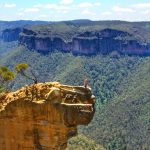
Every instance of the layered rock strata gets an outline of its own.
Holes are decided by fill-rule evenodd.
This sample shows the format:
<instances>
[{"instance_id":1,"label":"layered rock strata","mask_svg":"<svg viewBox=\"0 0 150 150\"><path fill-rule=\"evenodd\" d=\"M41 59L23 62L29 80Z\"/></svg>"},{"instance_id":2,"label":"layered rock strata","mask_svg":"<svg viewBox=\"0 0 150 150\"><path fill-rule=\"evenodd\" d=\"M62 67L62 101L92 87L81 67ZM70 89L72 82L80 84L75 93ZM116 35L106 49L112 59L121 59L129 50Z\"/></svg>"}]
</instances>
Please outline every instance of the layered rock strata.
<instances>
[{"instance_id":1,"label":"layered rock strata","mask_svg":"<svg viewBox=\"0 0 150 150\"><path fill-rule=\"evenodd\" d=\"M0 95L0 149L3 150L64 150L67 146L67 140L77 134L77 125L86 125L92 120L94 113L94 97L91 92L90 88L86 88L82 86L74 86L62 85L57 82L50 82L48 83L39 83L24 87L16 91L17 92L4 93Z\"/></svg>"},{"instance_id":2,"label":"layered rock strata","mask_svg":"<svg viewBox=\"0 0 150 150\"><path fill-rule=\"evenodd\" d=\"M19 40L19 34L21 33L22 29L23 28L15 28L13 29L6 29L2 31L1 36L0 36L3 41L6 42L10 42Z\"/></svg>"},{"instance_id":3,"label":"layered rock strata","mask_svg":"<svg viewBox=\"0 0 150 150\"><path fill-rule=\"evenodd\" d=\"M53 31L49 32L35 31L30 29L24 28L18 28L14 29L7 29L2 32L1 39L6 42L19 41L19 44L23 45L29 49L30 50L34 50L44 54L46 54L55 50L63 51L66 52L70 52L74 54L89 55L101 53L99 54L108 54L114 52L114 51L121 54L142 55L150 55L150 45L149 40L143 40L145 41L140 40L145 37L142 37L138 38L138 36L127 32L125 31L108 28L97 31L91 31L79 32L79 31L73 35L69 35L70 33L65 33L64 32L62 36L61 33L52 33ZM68 41L64 39L65 36L69 38L69 40Z\"/></svg>"},{"instance_id":4,"label":"layered rock strata","mask_svg":"<svg viewBox=\"0 0 150 150\"><path fill-rule=\"evenodd\" d=\"M71 52L74 54L81 54L88 55L100 53L103 54L108 54L114 51L115 51L122 54L126 54L145 55L150 55L150 43L145 43L135 38L134 35L128 33L128 32L117 30L107 28L107 29L102 30L95 32L91 32L87 31L83 33L74 35L74 37L71 37L70 41L66 41L60 36L52 36L48 34L46 35L39 34L33 31L28 29L24 29L22 33L20 34L19 43L22 45L24 45L31 50L35 50L42 53L48 53L54 50L64 51L67 52Z\"/></svg>"}]
</instances>

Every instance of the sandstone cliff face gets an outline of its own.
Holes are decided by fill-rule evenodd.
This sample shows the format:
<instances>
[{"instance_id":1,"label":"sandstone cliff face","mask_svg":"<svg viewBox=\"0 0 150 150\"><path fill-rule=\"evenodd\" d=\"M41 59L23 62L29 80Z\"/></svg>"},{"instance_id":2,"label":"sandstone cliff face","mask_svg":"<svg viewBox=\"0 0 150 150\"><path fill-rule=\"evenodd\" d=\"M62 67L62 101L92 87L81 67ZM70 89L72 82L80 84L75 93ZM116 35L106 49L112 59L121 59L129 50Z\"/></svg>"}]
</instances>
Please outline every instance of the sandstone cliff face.
<instances>
[{"instance_id":1,"label":"sandstone cliff face","mask_svg":"<svg viewBox=\"0 0 150 150\"><path fill-rule=\"evenodd\" d=\"M3 31L2 30L1 38L3 41L8 42L17 41L19 39L19 35L22 30L21 28L16 28L12 29L7 29Z\"/></svg>"},{"instance_id":2,"label":"sandstone cliff face","mask_svg":"<svg viewBox=\"0 0 150 150\"><path fill-rule=\"evenodd\" d=\"M34 35L32 30L24 29L22 34L20 35L19 42L24 45L28 48L31 49L36 50L42 53L47 53L53 50L58 50L62 51L71 52L74 54L83 54L88 55L100 53L105 54L107 54L111 52L116 51L123 54L129 54L146 55L150 55L150 43L146 43L146 44L139 41L130 34L126 32L121 31L112 29L107 29L101 30L98 32L93 33L91 32L87 32L80 34L74 36L70 42L68 42L64 41L61 37L52 37L49 35L40 36L35 33L34 32Z\"/></svg>"},{"instance_id":3,"label":"sandstone cliff face","mask_svg":"<svg viewBox=\"0 0 150 150\"><path fill-rule=\"evenodd\" d=\"M39 150L64 150L67 146L67 140L71 137L77 135L77 125L85 125L89 123L93 117L94 113L94 99L89 88L85 88L81 86L69 86L58 84L60 83L40 83L25 87L15 92L0 95L0 149L3 150Z\"/></svg>"},{"instance_id":4,"label":"sandstone cliff face","mask_svg":"<svg viewBox=\"0 0 150 150\"><path fill-rule=\"evenodd\" d=\"M110 29L109 28L94 32L86 31L84 33L80 33L76 34L72 37L71 37L70 41L65 41L60 35L58 36L57 34L52 36L49 32L42 35L41 33L33 31L34 30L23 28L25 29L17 28L15 29L7 29L2 32L1 39L6 42L9 42L18 40L20 45L24 45L29 49L38 51L38 52L46 54L54 50L57 50L67 52L72 52L73 54L77 54L90 55L99 53L106 54L116 51L119 53L124 54L146 55L150 55L150 43L146 42L143 42L135 38L134 35L130 34L127 32L118 30Z\"/></svg>"}]
</instances>

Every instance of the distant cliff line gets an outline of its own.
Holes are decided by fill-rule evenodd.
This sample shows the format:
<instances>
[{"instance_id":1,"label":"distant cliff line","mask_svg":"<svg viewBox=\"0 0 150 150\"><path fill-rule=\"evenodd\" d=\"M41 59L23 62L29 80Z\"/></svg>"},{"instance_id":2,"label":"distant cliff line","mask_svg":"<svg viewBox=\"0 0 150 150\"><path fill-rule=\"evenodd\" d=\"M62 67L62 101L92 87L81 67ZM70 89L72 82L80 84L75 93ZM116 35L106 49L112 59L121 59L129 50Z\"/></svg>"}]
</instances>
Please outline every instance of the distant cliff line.
<instances>
[{"instance_id":1,"label":"distant cliff line","mask_svg":"<svg viewBox=\"0 0 150 150\"><path fill-rule=\"evenodd\" d=\"M3 31L1 37L5 42L18 41L19 44L26 46L29 50L33 50L46 54L53 51L53 50L57 50L66 52L70 52L74 54L89 55L97 54L99 53L104 54L108 54L114 51L119 53L122 54L141 55L150 56L150 44L149 40L145 41L146 40L141 40L144 36L143 34L143 37L139 39L138 36L123 30L108 28L92 31L93 30L87 30L80 32L79 30L78 32L73 34L69 31L64 32L61 36L61 34L60 30L57 34L57 32L53 33L55 31L46 31L36 30L28 28L17 28L13 29L7 29ZM70 38L71 39L67 40L63 37L66 36Z\"/></svg>"}]
</instances>

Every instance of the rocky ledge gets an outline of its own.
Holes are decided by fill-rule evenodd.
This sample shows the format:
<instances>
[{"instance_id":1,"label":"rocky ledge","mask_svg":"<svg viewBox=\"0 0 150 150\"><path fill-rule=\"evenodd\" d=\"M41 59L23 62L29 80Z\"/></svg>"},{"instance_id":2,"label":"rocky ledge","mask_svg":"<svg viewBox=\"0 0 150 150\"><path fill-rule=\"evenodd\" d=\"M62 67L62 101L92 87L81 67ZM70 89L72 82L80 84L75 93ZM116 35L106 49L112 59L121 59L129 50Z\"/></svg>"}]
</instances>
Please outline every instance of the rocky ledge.
<instances>
[{"instance_id":1,"label":"rocky ledge","mask_svg":"<svg viewBox=\"0 0 150 150\"><path fill-rule=\"evenodd\" d=\"M71 41L65 41L62 37L58 36L52 36L48 34L42 35L28 29L24 29L22 33L20 34L19 43L23 45L24 45L31 50L35 50L42 53L48 53L54 50L57 50L67 52L71 52L74 54L79 54L88 55L100 53L105 54L111 53L111 52L115 51L122 54L126 54L145 55L150 55L150 43L145 43L137 39L131 34L127 32L118 30L112 29L107 28L99 31L93 32L87 31L83 33L76 34L69 40Z\"/></svg>"},{"instance_id":2,"label":"rocky ledge","mask_svg":"<svg viewBox=\"0 0 150 150\"><path fill-rule=\"evenodd\" d=\"M14 28L12 29L7 29L3 30L1 34L0 33L0 38L5 42L10 42L19 40L19 34L21 33L22 29L23 28Z\"/></svg>"},{"instance_id":3,"label":"rocky ledge","mask_svg":"<svg viewBox=\"0 0 150 150\"><path fill-rule=\"evenodd\" d=\"M25 150L35 149L42 150L64 150L67 146L67 140L77 134L77 125L86 125L92 120L94 113L94 97L91 92L90 88L82 86L74 86L62 85L57 82L50 82L46 83L39 83L24 87L16 91L17 92L4 93L0 95L0 150Z\"/></svg>"},{"instance_id":4,"label":"rocky ledge","mask_svg":"<svg viewBox=\"0 0 150 150\"><path fill-rule=\"evenodd\" d=\"M23 45L29 49L30 50L34 50L44 54L46 54L55 50L66 52L70 52L74 54L89 55L101 53L102 54L108 54L114 52L120 53L120 54L143 55L149 56L150 54L150 43L149 39L150 38L146 39L145 34L148 32L141 30L142 33L138 34L137 31L138 30L130 32L123 30L108 28L101 29L95 30L90 30L88 29L84 31L80 31L80 28L76 27L76 32L75 29L69 29L69 31L63 31L63 29L59 31L52 31L55 29L48 29L43 26L43 29L39 29L35 30L36 28L37 27L29 28L25 28L7 29L2 32L1 39L6 42L9 42L18 40L19 44ZM56 30L60 29L58 26ZM146 36L149 37L149 35Z\"/></svg>"}]
</instances>

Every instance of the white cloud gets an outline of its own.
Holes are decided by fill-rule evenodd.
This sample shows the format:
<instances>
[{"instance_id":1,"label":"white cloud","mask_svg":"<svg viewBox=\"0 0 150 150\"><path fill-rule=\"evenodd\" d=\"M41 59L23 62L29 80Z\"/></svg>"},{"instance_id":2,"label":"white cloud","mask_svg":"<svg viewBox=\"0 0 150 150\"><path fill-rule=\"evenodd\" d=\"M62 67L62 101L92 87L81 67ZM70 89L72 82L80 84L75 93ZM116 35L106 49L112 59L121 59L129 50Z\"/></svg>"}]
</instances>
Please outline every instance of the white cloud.
<instances>
[{"instance_id":1,"label":"white cloud","mask_svg":"<svg viewBox=\"0 0 150 150\"><path fill-rule=\"evenodd\" d=\"M58 5L54 4L48 4L44 6L45 8L52 9L57 9L58 7Z\"/></svg>"},{"instance_id":2,"label":"white cloud","mask_svg":"<svg viewBox=\"0 0 150 150\"><path fill-rule=\"evenodd\" d=\"M49 17L45 14L41 14L40 16L39 14L39 18L45 18Z\"/></svg>"},{"instance_id":3,"label":"white cloud","mask_svg":"<svg viewBox=\"0 0 150 150\"><path fill-rule=\"evenodd\" d=\"M139 3L134 5L133 6L133 7L142 9L149 8L150 8L150 3Z\"/></svg>"},{"instance_id":4,"label":"white cloud","mask_svg":"<svg viewBox=\"0 0 150 150\"><path fill-rule=\"evenodd\" d=\"M84 10L80 13L83 15L94 15L96 14L91 11L89 10Z\"/></svg>"},{"instance_id":5,"label":"white cloud","mask_svg":"<svg viewBox=\"0 0 150 150\"><path fill-rule=\"evenodd\" d=\"M77 6L82 7L92 7L92 3L86 2L82 2L84 3L81 3Z\"/></svg>"},{"instance_id":6,"label":"white cloud","mask_svg":"<svg viewBox=\"0 0 150 150\"><path fill-rule=\"evenodd\" d=\"M114 12L121 13L132 13L136 11L132 9L127 7L114 6L112 9Z\"/></svg>"},{"instance_id":7,"label":"white cloud","mask_svg":"<svg viewBox=\"0 0 150 150\"><path fill-rule=\"evenodd\" d=\"M55 4L48 4L44 6L44 8L51 9L64 13L67 13L71 8L68 6Z\"/></svg>"},{"instance_id":8,"label":"white cloud","mask_svg":"<svg viewBox=\"0 0 150 150\"><path fill-rule=\"evenodd\" d=\"M37 8L31 7L33 8L28 8L24 9L24 12L38 12L39 10L39 8Z\"/></svg>"},{"instance_id":9,"label":"white cloud","mask_svg":"<svg viewBox=\"0 0 150 150\"><path fill-rule=\"evenodd\" d=\"M95 1L94 6L101 6L101 3L100 2L96 2Z\"/></svg>"},{"instance_id":10,"label":"white cloud","mask_svg":"<svg viewBox=\"0 0 150 150\"><path fill-rule=\"evenodd\" d=\"M17 14L17 15L21 17L22 15L23 17L23 13L21 12Z\"/></svg>"},{"instance_id":11,"label":"white cloud","mask_svg":"<svg viewBox=\"0 0 150 150\"><path fill-rule=\"evenodd\" d=\"M69 12L66 10L63 11L61 11L61 13L66 14Z\"/></svg>"},{"instance_id":12,"label":"white cloud","mask_svg":"<svg viewBox=\"0 0 150 150\"><path fill-rule=\"evenodd\" d=\"M43 7L43 5L39 3L39 4L34 5L33 7L38 8L39 8Z\"/></svg>"},{"instance_id":13,"label":"white cloud","mask_svg":"<svg viewBox=\"0 0 150 150\"><path fill-rule=\"evenodd\" d=\"M12 4L14 3L10 4L7 3L3 5L5 6L3 7L8 8L12 8L16 7L16 4Z\"/></svg>"},{"instance_id":14,"label":"white cloud","mask_svg":"<svg viewBox=\"0 0 150 150\"><path fill-rule=\"evenodd\" d=\"M142 12L142 14L149 15L150 15L150 10L146 10Z\"/></svg>"},{"instance_id":15,"label":"white cloud","mask_svg":"<svg viewBox=\"0 0 150 150\"><path fill-rule=\"evenodd\" d=\"M112 15L112 13L108 11L104 12L102 12L103 17L104 16L108 16Z\"/></svg>"},{"instance_id":16,"label":"white cloud","mask_svg":"<svg viewBox=\"0 0 150 150\"><path fill-rule=\"evenodd\" d=\"M79 7L83 8L87 8L96 6L100 6L102 4L98 2L93 3L87 2L81 2L83 3L79 3L78 6Z\"/></svg>"},{"instance_id":17,"label":"white cloud","mask_svg":"<svg viewBox=\"0 0 150 150\"><path fill-rule=\"evenodd\" d=\"M60 4L69 5L67 4L71 4L75 1L73 0L61 0L60 3Z\"/></svg>"},{"instance_id":18,"label":"white cloud","mask_svg":"<svg viewBox=\"0 0 150 150\"><path fill-rule=\"evenodd\" d=\"M57 10L64 11L66 11L70 10L70 7L64 6L61 6L57 7Z\"/></svg>"},{"instance_id":19,"label":"white cloud","mask_svg":"<svg viewBox=\"0 0 150 150\"><path fill-rule=\"evenodd\" d=\"M0 16L0 18L7 20L11 20L11 18L16 19L14 20L21 19L33 19L38 20L36 19L43 20L67 20L84 18L88 19L99 20L114 20L119 19L117 20L138 21L149 21L150 19L150 2L144 3L145 2L137 3L130 5L126 6L119 4L117 4L113 6L106 6L103 4L101 4L105 6L101 9L100 8L102 7L100 2L102 2L100 0L90 1L83 1L81 2L73 0L57 0L57 2L51 1L47 3L42 3L38 2L28 8L27 9L24 5L24 8L19 8L19 6L16 7L15 2L9 3L0 3L0 8L5 8L3 7L11 8L15 7L17 8L14 13L14 9L12 9L8 10L8 13L2 11L7 10L5 9L1 9Z\"/></svg>"}]
</instances>

